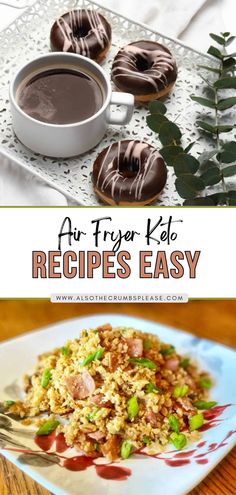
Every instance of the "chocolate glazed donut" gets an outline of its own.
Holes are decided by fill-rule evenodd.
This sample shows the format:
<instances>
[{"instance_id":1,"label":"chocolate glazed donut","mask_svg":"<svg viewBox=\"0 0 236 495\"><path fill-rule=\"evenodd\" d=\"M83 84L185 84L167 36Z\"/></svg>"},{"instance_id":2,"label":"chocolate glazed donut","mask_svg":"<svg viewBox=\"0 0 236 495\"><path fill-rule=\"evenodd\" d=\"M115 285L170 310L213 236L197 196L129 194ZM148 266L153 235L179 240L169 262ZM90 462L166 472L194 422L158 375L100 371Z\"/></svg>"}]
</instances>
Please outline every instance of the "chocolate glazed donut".
<instances>
[{"instance_id":1,"label":"chocolate glazed donut","mask_svg":"<svg viewBox=\"0 0 236 495\"><path fill-rule=\"evenodd\" d=\"M177 68L176 63L172 55L168 49L162 45L156 42L147 40L142 40L127 45L118 52L113 62L112 71L112 79L117 88L123 91L132 93L137 101L141 101L145 102L165 96L171 89L177 77Z\"/></svg>"},{"instance_id":2,"label":"chocolate glazed donut","mask_svg":"<svg viewBox=\"0 0 236 495\"><path fill-rule=\"evenodd\" d=\"M155 148L144 142L129 140L124 140L110 145L100 153L94 163L93 170L93 182L96 193L103 201L111 205L127 205L134 204L142 206L154 202L165 185L167 177L167 170L163 159L159 153Z\"/></svg>"},{"instance_id":3,"label":"chocolate glazed donut","mask_svg":"<svg viewBox=\"0 0 236 495\"><path fill-rule=\"evenodd\" d=\"M79 9L81 10L73 10L66 13L57 19L52 26L50 36L51 47L53 51L59 51L76 53L85 56L94 60L100 62L104 59L110 47L111 41L111 27L107 20L101 14L94 10Z\"/></svg>"}]
</instances>

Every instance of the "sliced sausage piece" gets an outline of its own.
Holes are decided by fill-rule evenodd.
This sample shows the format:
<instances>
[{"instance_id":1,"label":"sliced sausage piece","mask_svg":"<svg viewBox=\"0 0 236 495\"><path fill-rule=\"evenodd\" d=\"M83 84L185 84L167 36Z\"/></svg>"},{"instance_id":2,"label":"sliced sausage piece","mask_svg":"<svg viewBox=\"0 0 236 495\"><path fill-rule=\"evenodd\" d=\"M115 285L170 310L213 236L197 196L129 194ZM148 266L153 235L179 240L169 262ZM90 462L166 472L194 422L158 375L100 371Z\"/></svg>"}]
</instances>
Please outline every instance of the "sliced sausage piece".
<instances>
[{"instance_id":1,"label":"sliced sausage piece","mask_svg":"<svg viewBox=\"0 0 236 495\"><path fill-rule=\"evenodd\" d=\"M148 423L149 423L154 427L156 427L158 422L157 416L153 411L149 411L146 415L145 417Z\"/></svg>"},{"instance_id":2,"label":"sliced sausage piece","mask_svg":"<svg viewBox=\"0 0 236 495\"><path fill-rule=\"evenodd\" d=\"M196 412L196 408L193 405L188 397L181 397L183 398L178 398L177 401L182 407L186 412Z\"/></svg>"},{"instance_id":3,"label":"sliced sausage piece","mask_svg":"<svg viewBox=\"0 0 236 495\"><path fill-rule=\"evenodd\" d=\"M108 359L108 364L109 370L113 372L114 371L117 369L118 363L118 357L116 353L114 352L109 352Z\"/></svg>"},{"instance_id":4,"label":"sliced sausage piece","mask_svg":"<svg viewBox=\"0 0 236 495\"><path fill-rule=\"evenodd\" d=\"M95 389L95 383L92 377L89 372L85 370L81 373L80 374L67 377L65 381L66 387L73 400L83 399L88 397L94 393Z\"/></svg>"},{"instance_id":5,"label":"sliced sausage piece","mask_svg":"<svg viewBox=\"0 0 236 495\"><path fill-rule=\"evenodd\" d=\"M104 400L104 396L102 394L99 394L92 396L90 400L91 403L98 406L99 407L112 407L112 403L109 401Z\"/></svg>"},{"instance_id":6,"label":"sliced sausage piece","mask_svg":"<svg viewBox=\"0 0 236 495\"><path fill-rule=\"evenodd\" d=\"M100 441L105 437L105 434L101 431L97 430L97 431L89 433L88 436L89 438L94 439L94 440L99 442Z\"/></svg>"},{"instance_id":7,"label":"sliced sausage piece","mask_svg":"<svg viewBox=\"0 0 236 495\"><path fill-rule=\"evenodd\" d=\"M178 357L173 357L168 359L167 359L165 363L164 368L174 372L177 371L179 365L179 361Z\"/></svg>"},{"instance_id":8,"label":"sliced sausage piece","mask_svg":"<svg viewBox=\"0 0 236 495\"><path fill-rule=\"evenodd\" d=\"M98 326L96 330L99 331L108 331L112 330L112 326L108 323L109 324L103 324L105 325Z\"/></svg>"},{"instance_id":9,"label":"sliced sausage piece","mask_svg":"<svg viewBox=\"0 0 236 495\"><path fill-rule=\"evenodd\" d=\"M105 442L101 447L102 454L110 460L114 461L115 460L119 458L120 450L120 439L118 435L113 435L110 439Z\"/></svg>"},{"instance_id":10,"label":"sliced sausage piece","mask_svg":"<svg viewBox=\"0 0 236 495\"><path fill-rule=\"evenodd\" d=\"M143 354L143 340L138 338L128 338L126 339L125 339L128 346L128 354L132 357L141 357Z\"/></svg>"}]
</instances>

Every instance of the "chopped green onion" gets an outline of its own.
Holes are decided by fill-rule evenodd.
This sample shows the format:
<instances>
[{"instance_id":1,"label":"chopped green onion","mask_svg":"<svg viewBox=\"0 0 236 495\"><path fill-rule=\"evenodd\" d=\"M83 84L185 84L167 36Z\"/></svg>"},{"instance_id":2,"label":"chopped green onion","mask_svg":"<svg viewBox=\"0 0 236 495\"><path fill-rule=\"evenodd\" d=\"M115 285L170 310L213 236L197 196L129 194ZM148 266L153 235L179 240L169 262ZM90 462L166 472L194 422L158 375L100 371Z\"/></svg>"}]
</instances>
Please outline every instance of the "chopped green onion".
<instances>
[{"instance_id":1,"label":"chopped green onion","mask_svg":"<svg viewBox=\"0 0 236 495\"><path fill-rule=\"evenodd\" d=\"M212 381L208 378L202 378L199 380L199 384L202 388L206 389L210 389L212 386Z\"/></svg>"},{"instance_id":2,"label":"chopped green onion","mask_svg":"<svg viewBox=\"0 0 236 495\"><path fill-rule=\"evenodd\" d=\"M204 422L204 418L202 413L200 413L190 417L189 420L189 424L190 430L191 432L197 429L198 429L202 426Z\"/></svg>"},{"instance_id":3,"label":"chopped green onion","mask_svg":"<svg viewBox=\"0 0 236 495\"><path fill-rule=\"evenodd\" d=\"M150 445L151 444L151 440L150 437L149 437L145 435L143 437L143 443L147 445Z\"/></svg>"},{"instance_id":4,"label":"chopped green onion","mask_svg":"<svg viewBox=\"0 0 236 495\"><path fill-rule=\"evenodd\" d=\"M128 416L129 420L130 420L134 419L137 415L139 411L139 407L137 398L134 396L130 398L127 403L127 408Z\"/></svg>"},{"instance_id":5,"label":"chopped green onion","mask_svg":"<svg viewBox=\"0 0 236 495\"><path fill-rule=\"evenodd\" d=\"M201 400L197 400L199 401L195 401L194 404L195 407L201 410L206 410L211 408L215 406L218 403L215 401L209 401L209 402Z\"/></svg>"},{"instance_id":6,"label":"chopped green onion","mask_svg":"<svg viewBox=\"0 0 236 495\"><path fill-rule=\"evenodd\" d=\"M59 421L53 419L49 419L49 420L42 424L36 433L37 436L49 435L51 433L57 428L60 423Z\"/></svg>"},{"instance_id":7,"label":"chopped green onion","mask_svg":"<svg viewBox=\"0 0 236 495\"><path fill-rule=\"evenodd\" d=\"M172 443L177 450L181 450L182 449L186 446L187 442L187 438L186 437L183 433L178 433L174 432L170 435L170 439Z\"/></svg>"},{"instance_id":8,"label":"chopped green onion","mask_svg":"<svg viewBox=\"0 0 236 495\"><path fill-rule=\"evenodd\" d=\"M183 397L188 393L189 387L186 385L182 385L184 386L176 386L173 391L173 397L178 398Z\"/></svg>"},{"instance_id":9,"label":"chopped green onion","mask_svg":"<svg viewBox=\"0 0 236 495\"><path fill-rule=\"evenodd\" d=\"M101 359L101 357L102 357L105 350L104 348L101 348L96 352L95 357L94 359L97 360Z\"/></svg>"},{"instance_id":10,"label":"chopped green onion","mask_svg":"<svg viewBox=\"0 0 236 495\"><path fill-rule=\"evenodd\" d=\"M85 358L81 363L81 366L85 366L91 363L92 361L101 359L102 356L105 350L104 348L101 348L99 349L93 353L92 353Z\"/></svg>"},{"instance_id":11,"label":"chopped green onion","mask_svg":"<svg viewBox=\"0 0 236 495\"><path fill-rule=\"evenodd\" d=\"M122 333L127 331L128 329L128 327L122 326L120 328L119 326L119 331L122 332Z\"/></svg>"},{"instance_id":12,"label":"chopped green onion","mask_svg":"<svg viewBox=\"0 0 236 495\"><path fill-rule=\"evenodd\" d=\"M185 369L189 366L190 362L190 359L188 358L183 358L180 362L180 368L181 366L184 370Z\"/></svg>"},{"instance_id":13,"label":"chopped green onion","mask_svg":"<svg viewBox=\"0 0 236 495\"><path fill-rule=\"evenodd\" d=\"M129 441L125 440L122 442L121 449L121 457L122 459L126 459L131 455L133 448L132 444Z\"/></svg>"},{"instance_id":14,"label":"chopped green onion","mask_svg":"<svg viewBox=\"0 0 236 495\"><path fill-rule=\"evenodd\" d=\"M87 417L88 421L92 422L95 418L96 415L99 410L98 406L97 408L95 408L92 412L87 415Z\"/></svg>"},{"instance_id":15,"label":"chopped green onion","mask_svg":"<svg viewBox=\"0 0 236 495\"><path fill-rule=\"evenodd\" d=\"M15 401L11 400L8 400L4 401L4 407L7 408L8 408L15 404Z\"/></svg>"},{"instance_id":16,"label":"chopped green onion","mask_svg":"<svg viewBox=\"0 0 236 495\"><path fill-rule=\"evenodd\" d=\"M157 387L152 383L151 382L147 384L145 388L145 392L148 394L149 393L160 393L161 391L161 389Z\"/></svg>"},{"instance_id":17,"label":"chopped green onion","mask_svg":"<svg viewBox=\"0 0 236 495\"><path fill-rule=\"evenodd\" d=\"M171 354L175 352L175 347L173 346L169 346L171 347L161 348L160 353L164 356L170 355Z\"/></svg>"},{"instance_id":18,"label":"chopped green onion","mask_svg":"<svg viewBox=\"0 0 236 495\"><path fill-rule=\"evenodd\" d=\"M100 452L100 448L99 443L96 442L94 445L94 447L95 451Z\"/></svg>"},{"instance_id":19,"label":"chopped green onion","mask_svg":"<svg viewBox=\"0 0 236 495\"><path fill-rule=\"evenodd\" d=\"M91 363L95 358L96 352L95 352L91 354L81 362L81 366L85 366Z\"/></svg>"},{"instance_id":20,"label":"chopped green onion","mask_svg":"<svg viewBox=\"0 0 236 495\"><path fill-rule=\"evenodd\" d=\"M52 377L50 369L46 368L47 369L44 369L41 379L40 383L43 388L47 388L48 385Z\"/></svg>"},{"instance_id":21,"label":"chopped green onion","mask_svg":"<svg viewBox=\"0 0 236 495\"><path fill-rule=\"evenodd\" d=\"M144 351L145 350L150 350L152 347L152 341L149 339L145 339L143 342Z\"/></svg>"},{"instance_id":22,"label":"chopped green onion","mask_svg":"<svg viewBox=\"0 0 236 495\"><path fill-rule=\"evenodd\" d=\"M170 416L169 414L168 421L169 421L169 425L172 431L176 433L179 433L179 422L175 415L171 414Z\"/></svg>"},{"instance_id":23,"label":"chopped green onion","mask_svg":"<svg viewBox=\"0 0 236 495\"><path fill-rule=\"evenodd\" d=\"M68 346L65 346L61 347L61 353L65 356L69 356L71 352L69 347Z\"/></svg>"},{"instance_id":24,"label":"chopped green onion","mask_svg":"<svg viewBox=\"0 0 236 495\"><path fill-rule=\"evenodd\" d=\"M157 367L157 365L152 361L146 358L130 358L129 361L130 363L140 365L138 366L146 367L150 369L156 369Z\"/></svg>"}]
</instances>

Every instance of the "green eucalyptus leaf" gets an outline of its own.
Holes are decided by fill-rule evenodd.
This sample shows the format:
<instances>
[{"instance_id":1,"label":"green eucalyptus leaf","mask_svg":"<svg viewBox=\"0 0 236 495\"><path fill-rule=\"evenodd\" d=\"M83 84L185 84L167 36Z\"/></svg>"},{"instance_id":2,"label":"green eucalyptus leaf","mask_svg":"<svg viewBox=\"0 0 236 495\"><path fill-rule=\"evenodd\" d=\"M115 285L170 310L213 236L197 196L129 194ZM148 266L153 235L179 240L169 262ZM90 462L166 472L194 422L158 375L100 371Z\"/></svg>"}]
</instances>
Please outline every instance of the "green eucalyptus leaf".
<instances>
[{"instance_id":1,"label":"green eucalyptus leaf","mask_svg":"<svg viewBox=\"0 0 236 495\"><path fill-rule=\"evenodd\" d=\"M192 199L185 200L183 204L185 206L214 206L215 203L214 202L210 197L206 196L207 197L200 197Z\"/></svg>"},{"instance_id":2,"label":"green eucalyptus leaf","mask_svg":"<svg viewBox=\"0 0 236 495\"><path fill-rule=\"evenodd\" d=\"M230 36L225 43L225 45L226 47L230 45L235 39L236 37L234 36Z\"/></svg>"},{"instance_id":3,"label":"green eucalyptus leaf","mask_svg":"<svg viewBox=\"0 0 236 495\"><path fill-rule=\"evenodd\" d=\"M204 162L200 165L199 170L199 172L202 174L211 168L213 168L218 165L215 161L211 160L209 160Z\"/></svg>"},{"instance_id":4,"label":"green eucalyptus leaf","mask_svg":"<svg viewBox=\"0 0 236 495\"><path fill-rule=\"evenodd\" d=\"M214 126L206 122L202 121L197 121L197 125L202 129L213 134L229 132L234 129L234 125L227 125L229 124L224 125L220 125Z\"/></svg>"},{"instance_id":5,"label":"green eucalyptus leaf","mask_svg":"<svg viewBox=\"0 0 236 495\"><path fill-rule=\"evenodd\" d=\"M231 70L236 66L236 60L234 58L230 57L223 60L223 67L224 71Z\"/></svg>"},{"instance_id":6,"label":"green eucalyptus leaf","mask_svg":"<svg viewBox=\"0 0 236 495\"><path fill-rule=\"evenodd\" d=\"M186 199L190 199L196 197L197 193L198 192L204 189L204 182L198 177L192 174L183 174L178 177L177 178L175 182L176 189L178 193L182 198Z\"/></svg>"},{"instance_id":7,"label":"green eucalyptus leaf","mask_svg":"<svg viewBox=\"0 0 236 495\"><path fill-rule=\"evenodd\" d=\"M218 183L222 180L222 175L220 171L219 167L215 166L213 167L212 167L207 170L200 176L203 181L205 185L205 186L209 186L214 185Z\"/></svg>"},{"instance_id":8,"label":"green eucalyptus leaf","mask_svg":"<svg viewBox=\"0 0 236 495\"><path fill-rule=\"evenodd\" d=\"M212 125L206 122L199 120L196 122L199 127L204 130L213 134L217 133L216 132L215 127Z\"/></svg>"},{"instance_id":9,"label":"green eucalyptus leaf","mask_svg":"<svg viewBox=\"0 0 236 495\"><path fill-rule=\"evenodd\" d=\"M213 201L215 205L222 205L226 204L227 200L227 193L223 192L218 192L210 195L208 195L208 199L209 198Z\"/></svg>"},{"instance_id":10,"label":"green eucalyptus leaf","mask_svg":"<svg viewBox=\"0 0 236 495\"><path fill-rule=\"evenodd\" d=\"M228 166L223 169L222 168L222 173L224 177L230 177L236 175L236 164Z\"/></svg>"},{"instance_id":11,"label":"green eucalyptus leaf","mask_svg":"<svg viewBox=\"0 0 236 495\"><path fill-rule=\"evenodd\" d=\"M226 38L229 36L230 36L230 32L221 32L223 33L219 33Z\"/></svg>"},{"instance_id":12,"label":"green eucalyptus leaf","mask_svg":"<svg viewBox=\"0 0 236 495\"><path fill-rule=\"evenodd\" d=\"M211 38L219 44L221 45L225 45L225 41L224 37L222 37L213 33L211 33L209 34Z\"/></svg>"},{"instance_id":13,"label":"green eucalyptus leaf","mask_svg":"<svg viewBox=\"0 0 236 495\"><path fill-rule=\"evenodd\" d=\"M189 144L184 150L186 154L187 153L191 150L195 143L195 141L190 143Z\"/></svg>"},{"instance_id":14,"label":"green eucalyptus leaf","mask_svg":"<svg viewBox=\"0 0 236 495\"><path fill-rule=\"evenodd\" d=\"M183 148L181 146L169 145L168 145L159 150L160 153L164 160L169 166L173 166L173 163L174 159L178 154L183 152Z\"/></svg>"},{"instance_id":15,"label":"green eucalyptus leaf","mask_svg":"<svg viewBox=\"0 0 236 495\"><path fill-rule=\"evenodd\" d=\"M228 56L234 58L236 56L236 52L234 52L229 54L228 53L227 58Z\"/></svg>"},{"instance_id":16,"label":"green eucalyptus leaf","mask_svg":"<svg viewBox=\"0 0 236 495\"><path fill-rule=\"evenodd\" d=\"M213 46L210 46L207 52L209 54L216 58L221 60L222 58L222 52L221 54L220 50Z\"/></svg>"},{"instance_id":17,"label":"green eucalyptus leaf","mask_svg":"<svg viewBox=\"0 0 236 495\"><path fill-rule=\"evenodd\" d=\"M232 190L233 191L229 191L228 194L228 200L229 206L235 206L236 204L236 191Z\"/></svg>"},{"instance_id":18,"label":"green eucalyptus leaf","mask_svg":"<svg viewBox=\"0 0 236 495\"><path fill-rule=\"evenodd\" d=\"M150 128L153 131L159 133L161 125L165 122L169 122L167 118L163 115L160 113L156 113L147 116L147 124Z\"/></svg>"},{"instance_id":19,"label":"green eucalyptus leaf","mask_svg":"<svg viewBox=\"0 0 236 495\"><path fill-rule=\"evenodd\" d=\"M161 125L159 133L159 138L162 144L163 145L173 144L173 141L178 142L180 141L182 135L180 130L177 125L171 122L165 122Z\"/></svg>"},{"instance_id":20,"label":"green eucalyptus leaf","mask_svg":"<svg viewBox=\"0 0 236 495\"><path fill-rule=\"evenodd\" d=\"M220 110L224 110L230 108L235 105L236 105L236 97L230 97L228 98L219 100L218 105L217 103L217 108Z\"/></svg>"},{"instance_id":21,"label":"green eucalyptus leaf","mask_svg":"<svg viewBox=\"0 0 236 495\"><path fill-rule=\"evenodd\" d=\"M163 115L166 113L167 109L164 103L158 100L154 100L156 101L151 101L148 106L149 110L151 114L159 113Z\"/></svg>"},{"instance_id":22,"label":"green eucalyptus leaf","mask_svg":"<svg viewBox=\"0 0 236 495\"><path fill-rule=\"evenodd\" d=\"M226 77L219 79L216 82L215 80L214 87L217 89L236 89L236 77L234 76L230 77Z\"/></svg>"},{"instance_id":23,"label":"green eucalyptus leaf","mask_svg":"<svg viewBox=\"0 0 236 495\"><path fill-rule=\"evenodd\" d=\"M215 126L216 133L218 130L218 133L224 133L229 132L234 129L235 126L233 125L217 125L219 126Z\"/></svg>"},{"instance_id":24,"label":"green eucalyptus leaf","mask_svg":"<svg viewBox=\"0 0 236 495\"><path fill-rule=\"evenodd\" d=\"M208 71L218 74L220 74L220 70L216 68L210 66L202 65L198 65L199 68L202 68Z\"/></svg>"},{"instance_id":25,"label":"green eucalyptus leaf","mask_svg":"<svg viewBox=\"0 0 236 495\"><path fill-rule=\"evenodd\" d=\"M194 96L191 96L191 99L196 102L202 105L203 106L207 107L212 108L214 109L216 106L214 101L206 98Z\"/></svg>"},{"instance_id":26,"label":"green eucalyptus leaf","mask_svg":"<svg viewBox=\"0 0 236 495\"><path fill-rule=\"evenodd\" d=\"M219 159L224 163L231 163L235 161L236 159L236 141L229 141L231 142L227 142L222 145L222 151L219 155Z\"/></svg>"},{"instance_id":27,"label":"green eucalyptus leaf","mask_svg":"<svg viewBox=\"0 0 236 495\"><path fill-rule=\"evenodd\" d=\"M191 155L189 154L184 153L180 153L175 157L173 162L175 173L178 176L182 174L186 174L190 173L195 174L199 168L199 163L197 159Z\"/></svg>"}]
</instances>

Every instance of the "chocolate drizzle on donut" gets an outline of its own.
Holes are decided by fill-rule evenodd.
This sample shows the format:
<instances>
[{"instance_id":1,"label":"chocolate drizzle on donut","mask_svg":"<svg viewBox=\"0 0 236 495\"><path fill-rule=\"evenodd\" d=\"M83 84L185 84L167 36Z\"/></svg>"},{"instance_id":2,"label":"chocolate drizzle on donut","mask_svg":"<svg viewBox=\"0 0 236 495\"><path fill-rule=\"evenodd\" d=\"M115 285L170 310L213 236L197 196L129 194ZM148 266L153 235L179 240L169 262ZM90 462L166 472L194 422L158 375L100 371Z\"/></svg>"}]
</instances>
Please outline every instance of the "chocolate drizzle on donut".
<instances>
[{"instance_id":1,"label":"chocolate drizzle on donut","mask_svg":"<svg viewBox=\"0 0 236 495\"><path fill-rule=\"evenodd\" d=\"M129 140L125 140L112 144L101 152L94 163L93 172L93 182L96 190L116 203L129 202L140 203L150 201L156 197L161 191L166 183L167 173L164 162L160 154L155 148L144 142Z\"/></svg>"},{"instance_id":2,"label":"chocolate drizzle on donut","mask_svg":"<svg viewBox=\"0 0 236 495\"><path fill-rule=\"evenodd\" d=\"M109 48L111 41L111 26L103 16L95 10L80 9L70 11L58 18L52 26L50 38L51 42L51 46L54 51L59 51L76 53L85 56L89 58L96 59Z\"/></svg>"},{"instance_id":3,"label":"chocolate drizzle on donut","mask_svg":"<svg viewBox=\"0 0 236 495\"><path fill-rule=\"evenodd\" d=\"M118 88L124 91L128 91L136 95L145 95L153 93L157 93L168 87L172 83L176 80L177 74L177 70L176 63L172 55L168 49L159 43L146 40L148 41L140 41L129 44L122 48L117 54L114 60L112 68L112 79Z\"/></svg>"}]
</instances>

